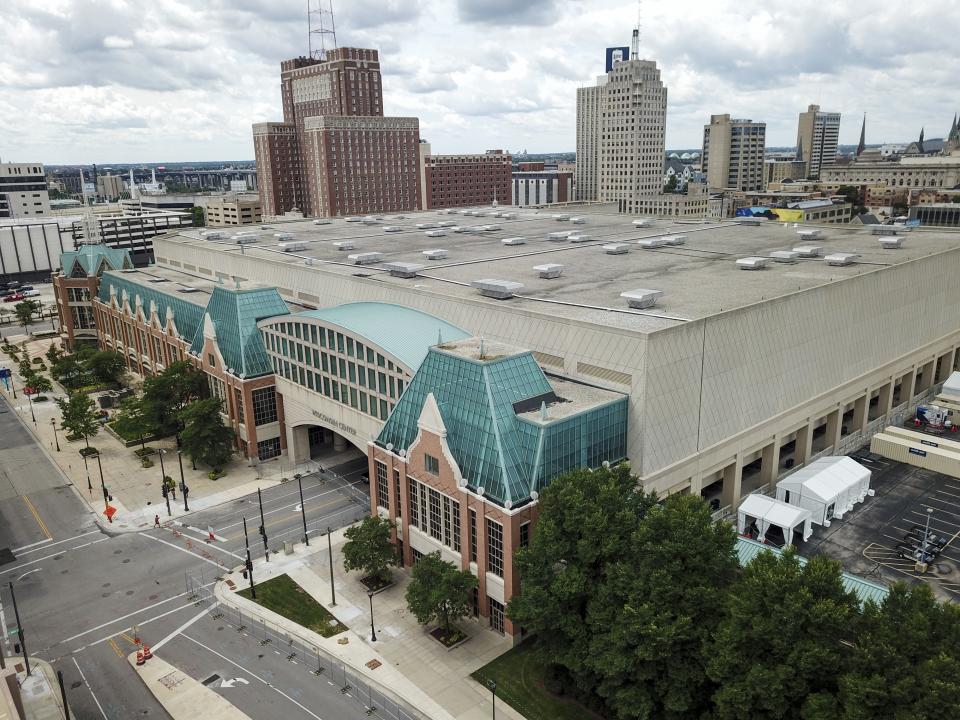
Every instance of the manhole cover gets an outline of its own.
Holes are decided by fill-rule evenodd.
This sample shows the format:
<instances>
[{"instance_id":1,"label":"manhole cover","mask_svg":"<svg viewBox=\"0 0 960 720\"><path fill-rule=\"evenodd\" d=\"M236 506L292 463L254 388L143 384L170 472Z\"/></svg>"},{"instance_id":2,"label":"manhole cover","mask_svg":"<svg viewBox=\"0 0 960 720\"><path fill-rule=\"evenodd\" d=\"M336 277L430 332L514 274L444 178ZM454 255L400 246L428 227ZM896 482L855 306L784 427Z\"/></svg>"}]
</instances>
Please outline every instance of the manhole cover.
<instances>
[{"instance_id":1,"label":"manhole cover","mask_svg":"<svg viewBox=\"0 0 960 720\"><path fill-rule=\"evenodd\" d=\"M69 570L67 569L65 569L60 571L60 574L65 574L69 573Z\"/></svg>"},{"instance_id":2,"label":"manhole cover","mask_svg":"<svg viewBox=\"0 0 960 720\"><path fill-rule=\"evenodd\" d=\"M156 594L152 594L154 595L150 595L148 599L150 600L154 600L158 598L159 596Z\"/></svg>"},{"instance_id":3,"label":"manhole cover","mask_svg":"<svg viewBox=\"0 0 960 720\"><path fill-rule=\"evenodd\" d=\"M218 674L214 674L202 681L202 685L209 686L221 679L221 676Z\"/></svg>"},{"instance_id":4,"label":"manhole cover","mask_svg":"<svg viewBox=\"0 0 960 720\"><path fill-rule=\"evenodd\" d=\"M108 592L106 593L102 593L102 597L105 598L109 597L112 594Z\"/></svg>"},{"instance_id":5,"label":"manhole cover","mask_svg":"<svg viewBox=\"0 0 960 720\"><path fill-rule=\"evenodd\" d=\"M130 562L132 560L129 558L122 560L122 564L125 564Z\"/></svg>"},{"instance_id":6,"label":"manhole cover","mask_svg":"<svg viewBox=\"0 0 960 720\"><path fill-rule=\"evenodd\" d=\"M63 556L61 555L57 555L52 559L57 560L62 559Z\"/></svg>"},{"instance_id":7,"label":"manhole cover","mask_svg":"<svg viewBox=\"0 0 960 720\"><path fill-rule=\"evenodd\" d=\"M113 554L121 554L123 551L120 549L118 549L114 551Z\"/></svg>"},{"instance_id":8,"label":"manhole cover","mask_svg":"<svg viewBox=\"0 0 960 720\"><path fill-rule=\"evenodd\" d=\"M124 593L128 596L133 595L135 591L133 590L129 590Z\"/></svg>"},{"instance_id":9,"label":"manhole cover","mask_svg":"<svg viewBox=\"0 0 960 720\"><path fill-rule=\"evenodd\" d=\"M82 686L82 681L77 681L73 682L70 687L72 688L70 689L76 689Z\"/></svg>"},{"instance_id":10,"label":"manhole cover","mask_svg":"<svg viewBox=\"0 0 960 720\"><path fill-rule=\"evenodd\" d=\"M109 582L107 582L102 584L102 587L106 588L111 586L111 583Z\"/></svg>"}]
</instances>

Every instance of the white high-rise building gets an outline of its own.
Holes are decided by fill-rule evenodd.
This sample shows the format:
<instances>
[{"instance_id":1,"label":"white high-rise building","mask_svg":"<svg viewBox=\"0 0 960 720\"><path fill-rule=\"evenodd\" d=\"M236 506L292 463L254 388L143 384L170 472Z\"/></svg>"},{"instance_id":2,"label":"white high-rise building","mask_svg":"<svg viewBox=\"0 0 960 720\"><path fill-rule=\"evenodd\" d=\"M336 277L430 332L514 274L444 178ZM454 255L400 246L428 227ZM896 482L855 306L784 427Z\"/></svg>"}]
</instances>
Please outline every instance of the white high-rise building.
<instances>
[{"instance_id":1,"label":"white high-rise building","mask_svg":"<svg viewBox=\"0 0 960 720\"><path fill-rule=\"evenodd\" d=\"M836 160L841 113L820 111L820 105L809 105L807 111L800 113L798 122L797 159L806 162L806 178L819 179L822 168L833 166Z\"/></svg>"},{"instance_id":2,"label":"white high-rise building","mask_svg":"<svg viewBox=\"0 0 960 720\"><path fill-rule=\"evenodd\" d=\"M576 148L577 152L575 171L576 199L580 201L598 201L599 166L601 101L607 78L605 75L598 78L596 85L577 88L577 127Z\"/></svg>"},{"instance_id":3,"label":"white high-rise building","mask_svg":"<svg viewBox=\"0 0 960 720\"><path fill-rule=\"evenodd\" d=\"M0 163L0 217L21 218L50 215L50 208L48 186L43 165L38 163Z\"/></svg>"}]
</instances>

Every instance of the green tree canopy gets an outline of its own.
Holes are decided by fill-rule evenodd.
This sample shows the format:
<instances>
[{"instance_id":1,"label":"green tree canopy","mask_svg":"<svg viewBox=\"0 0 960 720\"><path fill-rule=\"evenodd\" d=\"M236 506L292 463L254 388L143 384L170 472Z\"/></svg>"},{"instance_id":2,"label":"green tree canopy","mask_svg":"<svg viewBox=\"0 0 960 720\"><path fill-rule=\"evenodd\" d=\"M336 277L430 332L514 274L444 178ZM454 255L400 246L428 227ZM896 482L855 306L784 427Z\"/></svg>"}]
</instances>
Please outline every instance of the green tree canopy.
<instances>
[{"instance_id":1,"label":"green tree canopy","mask_svg":"<svg viewBox=\"0 0 960 720\"><path fill-rule=\"evenodd\" d=\"M140 398L128 397L121 402L114 417L113 427L120 435L126 438L140 438L141 447L145 447L144 438L151 434L153 428L143 410L143 406Z\"/></svg>"},{"instance_id":2,"label":"green tree canopy","mask_svg":"<svg viewBox=\"0 0 960 720\"><path fill-rule=\"evenodd\" d=\"M40 309L40 303L29 299L25 299L15 305L14 310L19 324L24 328L25 334L29 325L33 324L34 318L34 314Z\"/></svg>"},{"instance_id":3,"label":"green tree canopy","mask_svg":"<svg viewBox=\"0 0 960 720\"><path fill-rule=\"evenodd\" d=\"M65 356L61 348L54 342L52 342L45 353L46 357L51 366L55 365L57 363Z\"/></svg>"},{"instance_id":4,"label":"green tree canopy","mask_svg":"<svg viewBox=\"0 0 960 720\"><path fill-rule=\"evenodd\" d=\"M85 362L85 366L97 380L107 383L117 382L126 370L126 363L122 354L113 351L106 350L102 351L98 351L90 356Z\"/></svg>"},{"instance_id":5,"label":"green tree canopy","mask_svg":"<svg viewBox=\"0 0 960 720\"><path fill-rule=\"evenodd\" d=\"M391 533L394 527L390 520L376 515L365 517L362 522L349 528L344 534L347 541L343 546L344 570L349 571L358 570L374 577L384 584L390 581L391 575L389 568L398 564L396 549L391 541Z\"/></svg>"},{"instance_id":6,"label":"green tree canopy","mask_svg":"<svg viewBox=\"0 0 960 720\"><path fill-rule=\"evenodd\" d=\"M221 401L216 397L193 402L179 412L179 418L183 423L181 434L181 449L193 460L208 466L218 473L228 461L233 453L234 430L225 425L221 416Z\"/></svg>"},{"instance_id":7,"label":"green tree canopy","mask_svg":"<svg viewBox=\"0 0 960 720\"><path fill-rule=\"evenodd\" d=\"M67 429L70 434L84 439L87 446L89 446L89 437L95 436L99 432L100 426L93 401L84 393L74 393L65 398L56 398L56 402L61 412L61 426Z\"/></svg>"},{"instance_id":8,"label":"green tree canopy","mask_svg":"<svg viewBox=\"0 0 960 720\"><path fill-rule=\"evenodd\" d=\"M792 548L780 556L763 552L743 570L741 580L728 595L728 614L719 627L707 667L709 675L719 686L714 696L716 720L736 720L760 716L766 720L826 720L837 717L838 682L849 653L842 641L852 640L859 609L856 597L843 589L840 564L818 555L802 566Z\"/></svg>"},{"instance_id":9,"label":"green tree canopy","mask_svg":"<svg viewBox=\"0 0 960 720\"><path fill-rule=\"evenodd\" d=\"M472 573L460 570L452 563L442 560L439 551L422 556L414 565L412 571L412 578L405 595L407 605L420 624L425 625L438 618L448 638L451 634L452 623L466 616L470 611L470 593L477 584L477 579Z\"/></svg>"},{"instance_id":10,"label":"green tree canopy","mask_svg":"<svg viewBox=\"0 0 960 720\"><path fill-rule=\"evenodd\" d=\"M32 388L34 392L41 395L52 391L53 386L50 380L42 374L33 370L28 375L24 376L24 380L25 386Z\"/></svg>"},{"instance_id":11,"label":"green tree canopy","mask_svg":"<svg viewBox=\"0 0 960 720\"><path fill-rule=\"evenodd\" d=\"M842 679L840 694L843 720L880 720L960 718L960 607L951 603L938 603L926 583L910 586L895 584L881 606L868 604L859 623L856 644L849 671Z\"/></svg>"},{"instance_id":12,"label":"green tree canopy","mask_svg":"<svg viewBox=\"0 0 960 720\"><path fill-rule=\"evenodd\" d=\"M179 414L188 404L207 395L208 389L206 378L204 374L187 361L179 361L173 363L160 374L144 380L141 402L144 415L156 434L162 436L170 435L178 430Z\"/></svg>"}]
</instances>

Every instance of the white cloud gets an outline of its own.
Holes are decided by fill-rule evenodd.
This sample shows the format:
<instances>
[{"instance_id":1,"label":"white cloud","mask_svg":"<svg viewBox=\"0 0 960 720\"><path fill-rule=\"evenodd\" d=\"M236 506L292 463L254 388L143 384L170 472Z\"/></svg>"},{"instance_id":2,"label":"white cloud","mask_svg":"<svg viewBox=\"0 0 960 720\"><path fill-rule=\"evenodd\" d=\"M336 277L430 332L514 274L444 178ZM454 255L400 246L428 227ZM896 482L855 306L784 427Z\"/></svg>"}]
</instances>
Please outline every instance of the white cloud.
<instances>
[{"instance_id":1,"label":"white cloud","mask_svg":"<svg viewBox=\"0 0 960 720\"><path fill-rule=\"evenodd\" d=\"M0 102L17 110L0 114L0 156L51 163L228 159L252 158L251 123L281 117L278 76L280 61L307 52L306 16L302 0L151 0L5 0L0 28ZM812 102L844 114L841 142L856 142L862 112L868 113L868 142L911 140L926 125L928 138L944 134L960 104L960 56L955 51L955 28L960 26L959 4L898 1L873 6L865 16L858 4L800 0L787 3L756 0L688 0L682 3L646 3L641 38L642 55L656 59L669 90L667 145L676 148L698 146L710 114L727 112L767 122L769 145L787 145L794 140L797 114ZM495 147L536 151L575 149L575 89L601 75L604 47L628 45L636 7L625 0L527 0L355 0L335 6L338 44L376 48L381 52L386 113L417 116L436 152L480 151Z\"/></svg>"}]
</instances>

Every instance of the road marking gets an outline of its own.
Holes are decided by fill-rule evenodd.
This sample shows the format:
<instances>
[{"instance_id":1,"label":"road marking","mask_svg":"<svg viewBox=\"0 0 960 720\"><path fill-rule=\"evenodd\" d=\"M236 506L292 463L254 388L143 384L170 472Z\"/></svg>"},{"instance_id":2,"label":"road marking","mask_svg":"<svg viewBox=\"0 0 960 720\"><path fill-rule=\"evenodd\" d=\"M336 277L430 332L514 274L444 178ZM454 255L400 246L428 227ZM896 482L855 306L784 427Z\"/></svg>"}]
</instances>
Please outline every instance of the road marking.
<instances>
[{"instance_id":1,"label":"road marking","mask_svg":"<svg viewBox=\"0 0 960 720\"><path fill-rule=\"evenodd\" d=\"M170 610L148 619L137 623L138 628L155 621L190 607L194 607L196 603L188 603ZM86 648L94 646L108 641L112 638L132 630L132 627L128 627L118 633L116 632L110 635L71 651L73 653L79 652Z\"/></svg>"},{"instance_id":2,"label":"road marking","mask_svg":"<svg viewBox=\"0 0 960 720\"><path fill-rule=\"evenodd\" d=\"M99 701L93 692L91 687L77 661L74 656L72 659L77 669L84 684L90 693L104 720L109 720Z\"/></svg>"},{"instance_id":3,"label":"road marking","mask_svg":"<svg viewBox=\"0 0 960 720\"><path fill-rule=\"evenodd\" d=\"M124 654L114 639L112 637L107 641L115 653L119 658L123 658Z\"/></svg>"},{"instance_id":4,"label":"road marking","mask_svg":"<svg viewBox=\"0 0 960 720\"><path fill-rule=\"evenodd\" d=\"M25 546L13 550L14 554L25 555L42 550L47 549L47 542L51 546L61 544L93 534L101 534L101 531L98 529L60 540L57 541L45 540ZM45 547L34 547L38 545L45 545Z\"/></svg>"},{"instance_id":5,"label":"road marking","mask_svg":"<svg viewBox=\"0 0 960 720\"><path fill-rule=\"evenodd\" d=\"M340 494L339 488L327 488L315 495L310 495L306 492L305 502L307 502L309 511L309 500L317 499L330 494ZM280 512L290 511L291 507L288 503L284 503L283 506L276 508L264 511L264 516L270 515ZM219 528L217 529L221 532L232 528L242 526L242 520ZM252 511L251 516L260 514L255 505L251 507ZM291 496L297 493L290 493ZM325 506L321 503L320 507Z\"/></svg>"},{"instance_id":6,"label":"road marking","mask_svg":"<svg viewBox=\"0 0 960 720\"><path fill-rule=\"evenodd\" d=\"M192 551L151 535L143 533L139 533L140 537L145 537L168 546L177 550L193 556L211 564L220 569L226 569L221 563L212 560ZM228 551L220 549L223 551L241 560L246 559Z\"/></svg>"},{"instance_id":7,"label":"road marking","mask_svg":"<svg viewBox=\"0 0 960 720\"><path fill-rule=\"evenodd\" d=\"M228 662L244 672L248 672L256 679L288 700L300 708L309 715L317 720L324 720L296 700L256 674L245 668L227 657L188 635L184 634L183 637L191 641L215 655Z\"/></svg>"},{"instance_id":8,"label":"road marking","mask_svg":"<svg viewBox=\"0 0 960 720\"><path fill-rule=\"evenodd\" d=\"M4 645L9 649L10 642L3 608L2 603L0 603L0 629L2 629ZM10 655L9 651L6 655Z\"/></svg>"},{"instance_id":9,"label":"road marking","mask_svg":"<svg viewBox=\"0 0 960 720\"><path fill-rule=\"evenodd\" d=\"M155 651L160 649L172 639L181 634L193 624L204 617L211 609L216 608L219 604L219 600L210 606L210 608L206 608L185 623L181 626L153 645L152 648Z\"/></svg>"},{"instance_id":10,"label":"road marking","mask_svg":"<svg viewBox=\"0 0 960 720\"><path fill-rule=\"evenodd\" d=\"M159 601L148 606L121 616L115 618L58 642L53 645L65 644L83 636L117 622L159 606L187 595L193 591L185 591L166 599Z\"/></svg>"},{"instance_id":11,"label":"road marking","mask_svg":"<svg viewBox=\"0 0 960 720\"><path fill-rule=\"evenodd\" d=\"M2 572L12 572L42 561L45 560L56 557L59 552L68 552L109 540L111 537L104 537L104 538L61 551L55 552L49 555L26 562L11 568L2 568Z\"/></svg>"},{"instance_id":12,"label":"road marking","mask_svg":"<svg viewBox=\"0 0 960 720\"><path fill-rule=\"evenodd\" d=\"M19 548L13 549L12 553L18 554L29 548L33 548L36 546L52 542L52 538L48 538L43 540L23 546Z\"/></svg>"},{"instance_id":13,"label":"road marking","mask_svg":"<svg viewBox=\"0 0 960 720\"><path fill-rule=\"evenodd\" d=\"M234 687L238 683L242 685L249 685L249 681L242 677L235 678L228 679L222 679L219 688L230 688Z\"/></svg>"},{"instance_id":14,"label":"road marking","mask_svg":"<svg viewBox=\"0 0 960 720\"><path fill-rule=\"evenodd\" d=\"M23 574L21 576L17 578L17 583L25 577L32 573L40 571L43 568L36 568L31 570L30 570Z\"/></svg>"},{"instance_id":15,"label":"road marking","mask_svg":"<svg viewBox=\"0 0 960 720\"><path fill-rule=\"evenodd\" d=\"M41 530L48 540L52 540L52 536L39 514L27 495L22 495L21 497L34 517Z\"/></svg>"},{"instance_id":16,"label":"road marking","mask_svg":"<svg viewBox=\"0 0 960 720\"><path fill-rule=\"evenodd\" d=\"M181 527L186 530L196 533L201 536L205 540L209 540L209 532L197 527L191 526L178 521L174 521L170 524ZM214 540L221 542L227 542L227 538L222 537L214 533Z\"/></svg>"}]
</instances>

